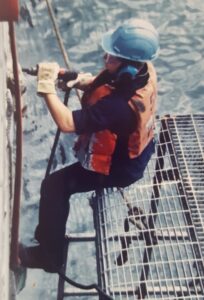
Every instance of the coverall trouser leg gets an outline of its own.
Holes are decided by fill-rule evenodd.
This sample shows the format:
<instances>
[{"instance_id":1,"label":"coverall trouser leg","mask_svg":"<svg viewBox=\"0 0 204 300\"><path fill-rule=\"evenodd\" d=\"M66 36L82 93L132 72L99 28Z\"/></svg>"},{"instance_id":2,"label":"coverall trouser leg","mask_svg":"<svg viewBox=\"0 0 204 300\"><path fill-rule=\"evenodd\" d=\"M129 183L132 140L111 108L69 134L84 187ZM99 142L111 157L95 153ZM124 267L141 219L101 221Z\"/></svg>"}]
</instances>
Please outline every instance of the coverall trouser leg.
<instances>
[{"instance_id":1,"label":"coverall trouser leg","mask_svg":"<svg viewBox=\"0 0 204 300\"><path fill-rule=\"evenodd\" d=\"M63 250L67 219L69 212L69 199L72 194L91 191L100 188L120 186L121 176L107 176L103 175L84 169L79 162L53 173L43 180L41 187L41 195L39 211L39 223L36 229L35 236L45 252L55 253L57 258L61 258Z\"/></svg>"}]
</instances>

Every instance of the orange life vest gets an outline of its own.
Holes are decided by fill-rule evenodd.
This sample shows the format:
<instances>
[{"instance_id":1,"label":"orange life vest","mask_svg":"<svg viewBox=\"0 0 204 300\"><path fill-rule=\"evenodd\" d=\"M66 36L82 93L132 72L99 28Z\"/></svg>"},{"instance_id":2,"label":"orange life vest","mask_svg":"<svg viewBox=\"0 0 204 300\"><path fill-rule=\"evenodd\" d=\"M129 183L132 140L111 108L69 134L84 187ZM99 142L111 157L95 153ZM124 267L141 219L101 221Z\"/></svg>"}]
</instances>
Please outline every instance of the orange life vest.
<instances>
[{"instance_id":1,"label":"orange life vest","mask_svg":"<svg viewBox=\"0 0 204 300\"><path fill-rule=\"evenodd\" d=\"M136 123L137 125L135 131L129 136L128 147L128 152L131 159L135 158L141 154L144 149L153 138L154 121L157 93L157 81L155 69L151 63L148 63L149 80L144 87L135 91L135 93L128 102L128 103L135 113L136 117ZM76 155L84 168L103 174L108 175L110 170L112 158L116 145L117 139L117 135L109 130L103 130L98 132L90 134L84 134L80 136L75 146ZM101 86L100 86L93 91L85 98L88 104L89 105L93 105L103 97L108 95L113 91L113 87L106 84Z\"/></svg>"}]
</instances>

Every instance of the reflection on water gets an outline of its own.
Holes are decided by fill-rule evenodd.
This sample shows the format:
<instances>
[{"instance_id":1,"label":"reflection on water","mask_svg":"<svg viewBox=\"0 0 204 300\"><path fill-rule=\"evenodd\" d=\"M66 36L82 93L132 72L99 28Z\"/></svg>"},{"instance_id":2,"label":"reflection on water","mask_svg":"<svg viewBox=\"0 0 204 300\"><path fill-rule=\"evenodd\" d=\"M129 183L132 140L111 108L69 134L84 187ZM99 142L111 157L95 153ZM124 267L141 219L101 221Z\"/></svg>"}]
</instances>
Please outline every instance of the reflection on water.
<instances>
[{"instance_id":1,"label":"reflection on water","mask_svg":"<svg viewBox=\"0 0 204 300\"><path fill-rule=\"evenodd\" d=\"M62 36L71 61L73 68L94 73L98 72L102 66L102 50L100 46L100 40L103 33L120 24L125 20L132 17L138 17L150 20L159 29L161 44L160 57L154 62L158 72L159 90L158 114L173 113L193 113L204 112L203 94L204 90L204 63L202 57L204 50L204 4L203 0L172 0L166 1L140 0L136 1L132 0L85 0L68 1L64 0L52 1L52 3ZM44 176L48 158L52 145L56 128L41 98L36 96L35 79L27 76L27 92L24 98L27 110L24 120L24 161L23 166L24 178L20 235L24 241L31 242L38 215L38 206L40 182ZM58 47L47 11L46 2L38 0L21 1L21 16L16 28L20 64L25 67L34 66L41 60L56 61L64 67L64 62ZM28 272L27 286L18 296L18 300L47 299L56 299L57 276L35 270ZM92 213L85 195L76 195L72 200L72 204L69 227L77 231L84 231L92 229ZM80 247L69 257L72 268L69 273L75 278L85 282L96 280L94 275L95 265L87 261L78 261L77 254ZM74 136L63 135L60 141L56 158L54 162L54 168L59 168L74 161L72 150ZM73 91L70 100L70 106L73 110L79 106L76 95ZM93 262L93 249L87 249L87 254ZM90 266L90 277L86 277L86 270Z\"/></svg>"}]
</instances>

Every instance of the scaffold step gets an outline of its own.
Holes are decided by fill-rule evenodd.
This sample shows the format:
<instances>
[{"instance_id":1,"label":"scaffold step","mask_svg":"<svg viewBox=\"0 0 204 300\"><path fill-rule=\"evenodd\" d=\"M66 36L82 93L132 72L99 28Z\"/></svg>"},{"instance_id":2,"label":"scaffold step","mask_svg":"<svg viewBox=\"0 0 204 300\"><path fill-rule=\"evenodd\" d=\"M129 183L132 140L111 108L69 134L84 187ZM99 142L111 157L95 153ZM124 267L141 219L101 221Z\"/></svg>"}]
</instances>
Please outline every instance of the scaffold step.
<instances>
[{"instance_id":1,"label":"scaffold step","mask_svg":"<svg viewBox=\"0 0 204 300\"><path fill-rule=\"evenodd\" d=\"M94 296L98 295L97 291L94 289L87 290L83 290L78 288L70 287L68 287L64 289L64 297L71 296Z\"/></svg>"},{"instance_id":2,"label":"scaffold step","mask_svg":"<svg viewBox=\"0 0 204 300\"><path fill-rule=\"evenodd\" d=\"M154 232L152 232L154 237L160 239L185 239L189 238L189 235L186 229L184 230L162 230L163 231L159 230ZM124 233L122 230L121 232L117 232L117 234L108 236L108 239L111 240L117 240L121 237L125 237L128 238L128 237L134 240L141 239L143 239L142 233L146 232L145 231L131 232L133 231ZM151 233L151 230L149 230L149 233Z\"/></svg>"},{"instance_id":3,"label":"scaffold step","mask_svg":"<svg viewBox=\"0 0 204 300\"><path fill-rule=\"evenodd\" d=\"M189 294L190 294L190 288L186 286L180 286L170 285L168 286L153 286L155 287L146 286L147 294L151 295L152 294L163 294L174 295L178 293L184 294L182 293ZM117 294L125 295L130 294L128 295L138 294L138 290L137 287L133 290L132 286L128 287L130 288L124 288L120 287L112 288L111 291L112 294L119 295ZM198 288L197 291L197 293L202 295L202 292L200 288Z\"/></svg>"},{"instance_id":4,"label":"scaffold step","mask_svg":"<svg viewBox=\"0 0 204 300\"><path fill-rule=\"evenodd\" d=\"M96 238L95 232L86 232L82 233L72 233L66 234L66 238L71 242L84 242L95 241L95 236Z\"/></svg>"}]
</instances>

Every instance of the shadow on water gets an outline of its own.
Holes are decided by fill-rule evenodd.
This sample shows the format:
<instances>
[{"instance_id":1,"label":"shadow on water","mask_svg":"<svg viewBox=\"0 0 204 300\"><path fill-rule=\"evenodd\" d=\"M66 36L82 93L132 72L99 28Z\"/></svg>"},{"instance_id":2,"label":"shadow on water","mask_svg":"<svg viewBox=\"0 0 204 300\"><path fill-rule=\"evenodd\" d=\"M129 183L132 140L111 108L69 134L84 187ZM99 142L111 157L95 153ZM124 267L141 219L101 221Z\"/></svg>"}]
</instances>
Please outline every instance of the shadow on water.
<instances>
[{"instance_id":1,"label":"shadow on water","mask_svg":"<svg viewBox=\"0 0 204 300\"><path fill-rule=\"evenodd\" d=\"M123 0L119 1L83 0L70 1L64 0L56 0L52 2L62 36L71 61L73 68L94 73L98 72L102 66L102 50L100 44L100 39L104 32L120 24L125 20L132 17L138 17L150 20L158 29L160 34L161 48L160 56L155 62L158 72L159 94L158 114L171 113L196 113L204 111L203 92L204 81L203 83L204 63L201 56L204 51L203 29L204 25L204 0L183 0L155 1L151 0L142 1ZM56 128L41 98L36 96L35 78L26 77L27 89L24 99L27 109L24 119L24 151L23 170L24 178L20 235L22 240L32 242L33 232L37 222L40 183L44 175ZM20 1L20 19L16 27L19 58L22 67L34 66L42 60L55 61L64 66L63 60L55 37L53 33L52 26L47 10L45 1L35 0ZM38 270L28 271L27 286L18 296L18 300L56 299L57 276L48 274ZM92 229L92 213L85 195L77 195L72 200L71 213L68 226L76 231L84 231ZM71 276L79 281L88 283L96 280L94 259L94 249L87 249L87 255L91 260L79 260L80 247L77 247L70 258L72 268L70 272ZM75 160L72 151L75 135L62 135L60 141L54 164L55 169L71 163ZM73 110L79 107L76 96L73 92L70 99L70 106ZM90 269L90 278L86 277L86 269Z\"/></svg>"}]
</instances>

